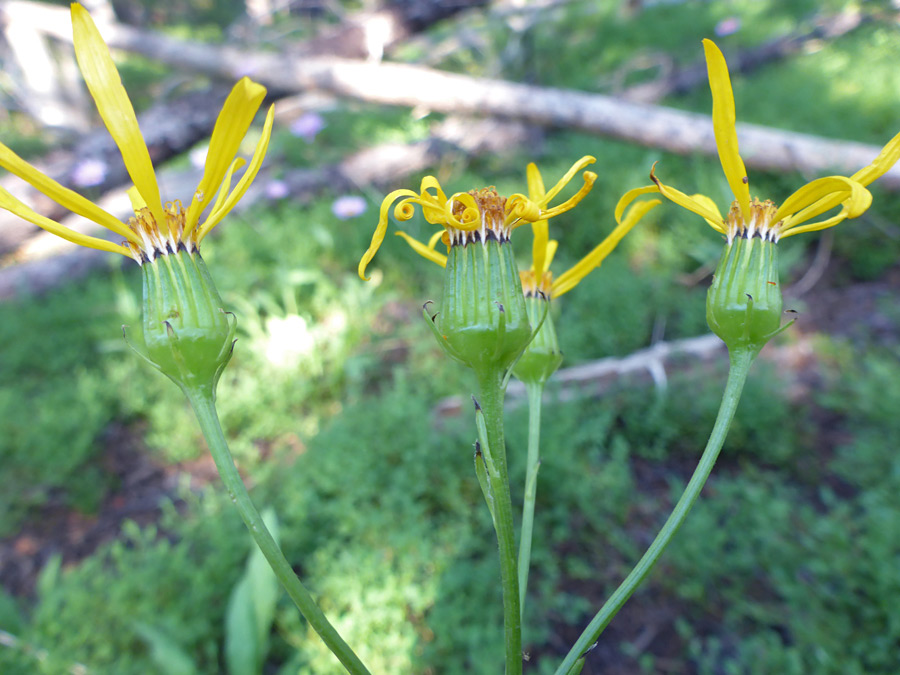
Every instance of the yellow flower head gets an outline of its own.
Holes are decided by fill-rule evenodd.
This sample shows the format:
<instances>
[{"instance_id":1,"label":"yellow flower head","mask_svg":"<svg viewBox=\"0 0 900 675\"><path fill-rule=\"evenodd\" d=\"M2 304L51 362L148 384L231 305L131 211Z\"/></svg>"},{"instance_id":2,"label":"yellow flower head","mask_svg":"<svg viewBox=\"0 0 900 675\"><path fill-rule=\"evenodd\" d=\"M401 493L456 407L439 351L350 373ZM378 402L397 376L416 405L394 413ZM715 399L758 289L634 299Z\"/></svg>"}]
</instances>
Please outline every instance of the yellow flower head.
<instances>
[{"instance_id":1,"label":"yellow flower head","mask_svg":"<svg viewBox=\"0 0 900 675\"><path fill-rule=\"evenodd\" d=\"M180 249L194 251L208 232L220 222L243 196L259 170L269 142L274 111L269 109L263 132L249 164L232 191L231 184L233 174L247 163L235 155L266 93L265 88L245 77L236 84L229 95L218 118L211 138L203 176L186 211L178 200L163 204L148 149L140 131L135 113L107 47L89 14L79 3L71 6L75 52L80 69L102 119L118 147L134 186L128 192L136 215L125 223L85 198L47 177L0 142L0 165L64 207L124 237L122 245L79 233L37 213L0 187L0 207L62 238L86 247L115 252L132 257L140 264ZM199 224L201 214L211 206L205 221Z\"/></svg>"},{"instance_id":2,"label":"yellow flower head","mask_svg":"<svg viewBox=\"0 0 900 675\"><path fill-rule=\"evenodd\" d=\"M873 162L849 177L830 176L814 180L797 190L779 206L768 200L751 199L748 175L739 152L735 121L735 105L727 64L719 48L709 39L703 41L713 102L712 119L719 158L735 199L724 218L715 204L709 197L699 194L690 196L664 184L651 172L652 185L634 189L624 194L616 208L617 221L629 203L642 194L657 192L686 209L701 216L716 230L726 235L730 243L737 236L749 238L757 236L775 243L784 237L832 227L846 219L859 216L870 206L872 197L866 186L885 173L900 157L900 134L894 137L882 150ZM838 206L842 207L838 213L825 219L808 222Z\"/></svg>"},{"instance_id":3,"label":"yellow flower head","mask_svg":"<svg viewBox=\"0 0 900 675\"><path fill-rule=\"evenodd\" d=\"M631 208L623 221L615 228L611 234L570 269L554 280L549 269L558 246L558 241L549 239L549 228L547 219L532 222L533 239L533 262L531 268L520 272L523 291L526 296L534 296L541 293L548 298L561 296L573 288L593 270L597 268L622 239L640 220L644 215L661 203L659 199L639 202ZM527 168L527 176L530 199L538 203L545 194L544 184L540 173L535 163L530 163Z\"/></svg>"},{"instance_id":4,"label":"yellow flower head","mask_svg":"<svg viewBox=\"0 0 900 675\"><path fill-rule=\"evenodd\" d=\"M567 200L553 207L548 205L581 169L596 161L594 157L586 156L575 163L549 192L527 196L518 192L505 199L492 187L463 193L459 192L447 197L436 178L427 175L421 182L419 194L409 188L392 191L382 202L379 221L370 245L360 261L358 271L361 278L366 279L365 270L384 240L387 229L389 211L397 200L393 213L397 220L408 221L415 215L415 205L419 205L427 222L442 226L425 245L403 232L398 232L417 253L442 266L446 266L447 256L435 249L439 240L447 247L479 241L484 242L494 239L503 242L508 240L512 230L523 224L547 220L573 208L589 193L598 175L589 171L583 173L584 183L577 193Z\"/></svg>"}]
</instances>

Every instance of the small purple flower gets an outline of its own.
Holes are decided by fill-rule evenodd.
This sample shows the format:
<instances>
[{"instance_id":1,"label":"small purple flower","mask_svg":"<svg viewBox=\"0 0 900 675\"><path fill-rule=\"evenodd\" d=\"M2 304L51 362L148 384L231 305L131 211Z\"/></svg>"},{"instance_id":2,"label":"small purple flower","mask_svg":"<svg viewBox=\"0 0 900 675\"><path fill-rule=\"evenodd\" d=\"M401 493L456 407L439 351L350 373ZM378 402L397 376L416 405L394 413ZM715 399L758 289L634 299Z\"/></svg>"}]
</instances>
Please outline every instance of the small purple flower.
<instances>
[{"instance_id":1,"label":"small purple flower","mask_svg":"<svg viewBox=\"0 0 900 675\"><path fill-rule=\"evenodd\" d=\"M275 200L283 199L289 195L289 187L285 181L278 179L274 179L267 182L264 189L265 194L268 199Z\"/></svg>"},{"instance_id":2,"label":"small purple flower","mask_svg":"<svg viewBox=\"0 0 900 675\"><path fill-rule=\"evenodd\" d=\"M740 18L732 16L724 19L717 23L714 29L715 34L720 37L728 36L737 32L741 27L741 22Z\"/></svg>"},{"instance_id":3,"label":"small purple flower","mask_svg":"<svg viewBox=\"0 0 900 675\"><path fill-rule=\"evenodd\" d=\"M325 128L326 124L322 116L314 112L306 112L291 122L289 126L290 132L294 135L303 138L307 143L311 143L315 138L317 134Z\"/></svg>"},{"instance_id":4,"label":"small purple flower","mask_svg":"<svg viewBox=\"0 0 900 675\"><path fill-rule=\"evenodd\" d=\"M81 187L92 187L103 183L108 173L108 165L102 160L93 158L89 158L81 161L76 164L71 173L70 177L74 185Z\"/></svg>"},{"instance_id":5,"label":"small purple flower","mask_svg":"<svg viewBox=\"0 0 900 675\"><path fill-rule=\"evenodd\" d=\"M332 212L339 219L344 220L358 216L365 212L367 208L366 200L363 197L354 195L343 195L335 200L332 205Z\"/></svg>"}]
</instances>

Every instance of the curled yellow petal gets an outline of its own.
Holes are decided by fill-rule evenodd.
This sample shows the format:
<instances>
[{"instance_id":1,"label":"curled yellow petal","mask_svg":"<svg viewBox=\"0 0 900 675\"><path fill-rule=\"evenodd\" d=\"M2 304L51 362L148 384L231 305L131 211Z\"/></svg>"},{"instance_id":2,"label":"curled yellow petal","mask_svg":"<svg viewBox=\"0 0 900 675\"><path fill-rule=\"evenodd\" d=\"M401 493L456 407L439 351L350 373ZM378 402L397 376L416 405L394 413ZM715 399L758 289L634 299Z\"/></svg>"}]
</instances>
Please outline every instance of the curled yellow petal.
<instances>
[{"instance_id":1,"label":"curled yellow petal","mask_svg":"<svg viewBox=\"0 0 900 675\"><path fill-rule=\"evenodd\" d=\"M590 155L586 155L574 163L573 165L564 175L542 198L539 202L542 207L545 207L574 177L581 170L588 165L596 162L596 158Z\"/></svg>"},{"instance_id":2,"label":"curled yellow petal","mask_svg":"<svg viewBox=\"0 0 900 675\"><path fill-rule=\"evenodd\" d=\"M190 233L198 224L200 215L211 202L214 194L221 184L266 94L266 88L244 76L231 90L216 121L210 141L203 176L188 208L186 218L185 234Z\"/></svg>"},{"instance_id":3,"label":"curled yellow petal","mask_svg":"<svg viewBox=\"0 0 900 675\"><path fill-rule=\"evenodd\" d=\"M413 216L414 208L411 202L419 198L419 194L409 189L398 189L388 194L381 203L379 220L369 246L363 255L358 266L358 274L362 280L369 280L365 275L366 268L382 244L387 231L388 221L388 214L394 202L402 197L407 197L397 207L405 206L409 209L400 214L407 217L397 217L401 220L408 220Z\"/></svg>"},{"instance_id":4,"label":"curled yellow petal","mask_svg":"<svg viewBox=\"0 0 900 675\"><path fill-rule=\"evenodd\" d=\"M443 267L446 267L447 256L434 250L433 246L424 244L402 231L397 231L395 234L402 237L410 246L417 253L423 257ZM437 238L440 238L442 232L437 232ZM432 242L437 243L435 238L433 235Z\"/></svg>"},{"instance_id":5,"label":"curled yellow petal","mask_svg":"<svg viewBox=\"0 0 900 675\"><path fill-rule=\"evenodd\" d=\"M570 210L583 200L585 196L589 193L598 177L596 173L585 170L583 177L584 183L577 193L564 202L554 207L542 211L542 216L547 219L557 216Z\"/></svg>"},{"instance_id":6,"label":"curled yellow petal","mask_svg":"<svg viewBox=\"0 0 900 675\"><path fill-rule=\"evenodd\" d=\"M148 150L139 128L135 113L107 47L89 14L79 3L73 3L71 7L74 47L79 67L104 123L119 149L133 184L137 187L163 234L167 234L164 215L157 181Z\"/></svg>"},{"instance_id":7,"label":"curled yellow petal","mask_svg":"<svg viewBox=\"0 0 900 675\"><path fill-rule=\"evenodd\" d=\"M660 204L660 200L653 199L636 203L629 210L624 219L613 231L608 237L571 268L557 278L553 283L551 289L551 297L558 297L574 288L577 284L593 270L597 268L628 232L651 210Z\"/></svg>"},{"instance_id":8,"label":"curled yellow petal","mask_svg":"<svg viewBox=\"0 0 900 675\"><path fill-rule=\"evenodd\" d=\"M712 118L718 153L726 178L739 205L745 222L750 222L750 196L747 172L739 152L736 125L735 107L732 87L726 61L718 47L710 40L704 38L703 43L707 64L710 87L713 99Z\"/></svg>"},{"instance_id":9,"label":"curled yellow petal","mask_svg":"<svg viewBox=\"0 0 900 675\"><path fill-rule=\"evenodd\" d=\"M126 247L103 239L82 234L66 227L36 212L13 196L4 188L0 187L0 208L7 210L19 217L59 237L81 246L101 250L118 253L128 257L132 257L130 250Z\"/></svg>"},{"instance_id":10,"label":"curled yellow petal","mask_svg":"<svg viewBox=\"0 0 900 675\"><path fill-rule=\"evenodd\" d=\"M218 198L214 209L202 226L198 229L197 240L201 241L233 208L246 192L258 173L263 161L267 150L271 135L274 118L274 106L270 106L261 135L249 164L234 189L223 202Z\"/></svg>"}]
</instances>

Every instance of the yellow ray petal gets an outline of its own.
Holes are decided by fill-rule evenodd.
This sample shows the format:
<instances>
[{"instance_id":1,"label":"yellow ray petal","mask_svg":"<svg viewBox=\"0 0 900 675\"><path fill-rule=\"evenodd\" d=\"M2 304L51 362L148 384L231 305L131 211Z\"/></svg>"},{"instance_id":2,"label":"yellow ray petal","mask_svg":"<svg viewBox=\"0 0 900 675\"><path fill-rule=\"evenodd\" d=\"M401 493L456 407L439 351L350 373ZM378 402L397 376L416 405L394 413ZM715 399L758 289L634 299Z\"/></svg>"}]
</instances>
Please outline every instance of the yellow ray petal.
<instances>
[{"instance_id":1,"label":"yellow ray petal","mask_svg":"<svg viewBox=\"0 0 900 675\"><path fill-rule=\"evenodd\" d=\"M850 178L865 186L869 185L888 171L900 158L900 134L896 134L883 148L873 162L853 174ZM839 205L842 199L840 195L831 195L808 207L802 214L804 220L813 218Z\"/></svg>"},{"instance_id":2,"label":"yellow ray petal","mask_svg":"<svg viewBox=\"0 0 900 675\"><path fill-rule=\"evenodd\" d=\"M792 224L799 224L821 213L820 206L825 200L837 198L839 203L849 201L850 217L856 217L866 210L871 203L871 194L864 186L850 178L839 176L830 176L814 180L797 190L782 203L772 218L773 223L785 220L783 230L789 229Z\"/></svg>"},{"instance_id":3,"label":"yellow ray petal","mask_svg":"<svg viewBox=\"0 0 900 675\"><path fill-rule=\"evenodd\" d=\"M539 279L543 273L549 266L549 260L547 260L547 250L549 238L549 227L546 218L532 222L533 240L533 263L532 268ZM529 163L526 170L529 197L531 201L540 202L544 197L546 192L542 177L535 163Z\"/></svg>"},{"instance_id":4,"label":"yellow ray petal","mask_svg":"<svg viewBox=\"0 0 900 675\"><path fill-rule=\"evenodd\" d=\"M147 147L140 131L135 113L107 47L89 14L79 3L73 3L71 7L75 52L79 67L100 114L109 132L120 150L127 170L134 184L138 188L164 235L165 220L157 181Z\"/></svg>"},{"instance_id":5,"label":"yellow ray petal","mask_svg":"<svg viewBox=\"0 0 900 675\"><path fill-rule=\"evenodd\" d=\"M621 224L621 218L624 211L635 199L645 194L660 192L659 187L655 184L629 190L621 197L616 206L614 212L614 216L617 223ZM652 169L651 176L653 176ZM656 165L654 164L654 170Z\"/></svg>"},{"instance_id":6,"label":"yellow ray petal","mask_svg":"<svg viewBox=\"0 0 900 675\"><path fill-rule=\"evenodd\" d=\"M573 288L593 270L597 268L622 239L641 219L647 213L662 202L656 199L639 202L628 211L623 222L617 226L609 236L570 269L558 277L553 283L551 289L551 297L559 297Z\"/></svg>"},{"instance_id":7,"label":"yellow ray petal","mask_svg":"<svg viewBox=\"0 0 900 675\"><path fill-rule=\"evenodd\" d=\"M138 190L135 186L132 186L126 189L126 193L130 201L133 210L136 214L148 206Z\"/></svg>"},{"instance_id":8,"label":"yellow ray petal","mask_svg":"<svg viewBox=\"0 0 900 675\"><path fill-rule=\"evenodd\" d=\"M776 213L772 221L777 223L781 216L784 220L780 228L779 236L783 237L804 232L819 230L834 226L846 219L858 217L868 209L872 201L872 194L859 183L846 177L834 176L815 180L795 192ZM800 224L809 220L821 212L818 207L825 200L832 199L836 196L841 198L842 208L838 214L825 220L801 226ZM791 208L800 209L795 215L789 215ZM803 208L811 202L811 207Z\"/></svg>"},{"instance_id":9,"label":"yellow ray petal","mask_svg":"<svg viewBox=\"0 0 900 675\"><path fill-rule=\"evenodd\" d=\"M706 219L707 223L716 230L725 234L726 229L723 223L724 221L717 206L713 200L707 196L696 192L695 194L691 195L691 199L707 208L712 213L718 214L717 220Z\"/></svg>"},{"instance_id":10,"label":"yellow ray petal","mask_svg":"<svg viewBox=\"0 0 900 675\"><path fill-rule=\"evenodd\" d=\"M867 166L854 173L851 178L865 186L867 186L886 172L900 159L900 132L885 145L875 160Z\"/></svg>"},{"instance_id":11,"label":"yellow ray petal","mask_svg":"<svg viewBox=\"0 0 900 675\"><path fill-rule=\"evenodd\" d=\"M595 162L597 158L587 155L577 161L555 185L543 197L539 204L544 207L573 179L577 172L581 170L586 166Z\"/></svg>"},{"instance_id":12,"label":"yellow ray petal","mask_svg":"<svg viewBox=\"0 0 900 675\"><path fill-rule=\"evenodd\" d=\"M715 204L711 199L703 195L691 197L675 189L665 185L651 172L651 178L656 184L661 194L671 201L694 213L701 216L712 226L720 232L725 232L722 216ZM713 224L718 222L718 227Z\"/></svg>"},{"instance_id":13,"label":"yellow ray petal","mask_svg":"<svg viewBox=\"0 0 900 675\"><path fill-rule=\"evenodd\" d=\"M127 226L114 216L77 193L65 187L44 174L17 155L6 146L0 143L0 166L22 179L63 207L137 243L140 241Z\"/></svg>"},{"instance_id":14,"label":"yellow ray petal","mask_svg":"<svg viewBox=\"0 0 900 675\"><path fill-rule=\"evenodd\" d=\"M223 206L229 194L234 173L242 168L247 162L242 158L238 157L233 160L226 173L222 178L220 187L219 187L215 202L211 210L211 214L217 213Z\"/></svg>"},{"instance_id":15,"label":"yellow ray petal","mask_svg":"<svg viewBox=\"0 0 900 675\"><path fill-rule=\"evenodd\" d=\"M210 214L208 218L198 230L197 238L199 243L232 209L235 205L244 195L256 176L264 159L270 139L274 117L274 106L270 106L261 135L249 164L234 189L222 203L221 198L217 199L216 207Z\"/></svg>"},{"instance_id":16,"label":"yellow ray petal","mask_svg":"<svg viewBox=\"0 0 900 675\"><path fill-rule=\"evenodd\" d=\"M447 231L445 230L439 230L433 234L429 240L428 247L433 250L436 248L437 242L443 238L443 234Z\"/></svg>"},{"instance_id":17,"label":"yellow ray petal","mask_svg":"<svg viewBox=\"0 0 900 675\"><path fill-rule=\"evenodd\" d=\"M101 250L119 253L127 257L132 257L130 250L126 247L103 239L81 234L37 213L14 197L4 188L0 187L0 208L7 210L19 217L59 237L81 246Z\"/></svg>"},{"instance_id":18,"label":"yellow ray petal","mask_svg":"<svg viewBox=\"0 0 900 675\"><path fill-rule=\"evenodd\" d=\"M366 267L371 261L383 242L388 227L388 214L394 202L402 197L406 197L396 208L406 208L403 215L407 215L399 220L409 220L414 212L413 200L419 199L419 194L409 189L399 189L393 191L386 196L381 204L379 220L369 246L363 255L358 266L358 274L362 280L369 280L365 275ZM395 208L395 217L397 213Z\"/></svg>"},{"instance_id":19,"label":"yellow ray petal","mask_svg":"<svg viewBox=\"0 0 900 675\"><path fill-rule=\"evenodd\" d=\"M545 273L550 267L557 251L559 242L556 240L549 240L546 249L546 257L544 269Z\"/></svg>"},{"instance_id":20,"label":"yellow ray petal","mask_svg":"<svg viewBox=\"0 0 900 675\"><path fill-rule=\"evenodd\" d=\"M849 208L845 205L838 214L828 219L794 227L788 229L779 233L779 238L783 238L803 233L826 229L832 227L849 218Z\"/></svg>"},{"instance_id":21,"label":"yellow ray petal","mask_svg":"<svg viewBox=\"0 0 900 675\"><path fill-rule=\"evenodd\" d=\"M712 118L718 153L725 175L733 193L739 204L745 222L750 222L750 195L746 169L740 156L736 131L735 107L732 87L726 62L719 48L710 40L704 39L703 44L706 57L710 87L713 99Z\"/></svg>"},{"instance_id":22,"label":"yellow ray petal","mask_svg":"<svg viewBox=\"0 0 900 675\"><path fill-rule=\"evenodd\" d=\"M568 211L575 207L591 190L598 177L595 172L585 171L583 175L584 183L577 193L564 202L554 207L542 211L542 215L546 219L552 218Z\"/></svg>"},{"instance_id":23,"label":"yellow ray petal","mask_svg":"<svg viewBox=\"0 0 900 675\"><path fill-rule=\"evenodd\" d=\"M443 267L446 267L447 256L436 251L431 246L427 246L402 231L397 231L395 234L402 237L413 249L417 253L423 257ZM442 233L438 231L437 235L439 238ZM434 236L431 241L435 241Z\"/></svg>"},{"instance_id":24,"label":"yellow ray petal","mask_svg":"<svg viewBox=\"0 0 900 675\"><path fill-rule=\"evenodd\" d=\"M185 233L190 233L198 223L200 215L210 203L215 192L222 182L266 94L266 88L254 82L247 77L243 77L232 89L217 119L210 141L203 175L187 211Z\"/></svg>"}]
</instances>

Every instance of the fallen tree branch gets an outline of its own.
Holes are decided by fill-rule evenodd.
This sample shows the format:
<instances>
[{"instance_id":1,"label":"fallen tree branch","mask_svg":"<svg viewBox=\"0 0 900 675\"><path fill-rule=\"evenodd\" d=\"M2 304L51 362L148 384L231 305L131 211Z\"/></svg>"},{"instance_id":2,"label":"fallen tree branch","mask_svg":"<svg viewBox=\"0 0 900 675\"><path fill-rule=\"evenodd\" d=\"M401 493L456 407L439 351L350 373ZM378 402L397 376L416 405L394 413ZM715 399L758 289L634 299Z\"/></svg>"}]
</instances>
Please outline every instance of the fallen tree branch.
<instances>
[{"instance_id":1,"label":"fallen tree branch","mask_svg":"<svg viewBox=\"0 0 900 675\"><path fill-rule=\"evenodd\" d=\"M554 395L555 400L563 401L586 396L597 396L608 390L624 376L638 376L654 382L658 388L666 388L666 370L679 360L688 359L693 362L708 361L721 355L725 347L724 343L715 335L710 334L697 337L671 341L662 341L624 357L610 357L559 370L552 377L549 383L559 389ZM435 413L439 418L459 415L465 405L470 405L469 399L457 396L442 399L435 408ZM524 384L514 379L509 385L507 393L509 404L514 406L523 402L526 394Z\"/></svg>"},{"instance_id":2,"label":"fallen tree branch","mask_svg":"<svg viewBox=\"0 0 900 675\"><path fill-rule=\"evenodd\" d=\"M545 87L537 87L500 80L475 78L418 66L390 63L369 63L333 58L314 58L286 61L278 54L186 42L116 24L100 27L109 44L182 68L233 79L248 74L273 89L283 91L320 90L377 103L425 108L440 112L473 115L489 115L523 120L531 123L582 130L680 154L700 153L715 156L717 152L709 115L626 101L603 95ZM848 174L871 162L881 148L872 145L830 139L749 124L737 124L743 159L749 167L770 171L815 174L831 169ZM61 30L62 19L46 19L43 29L61 39L70 39L67 14L62 10L66 30ZM878 184L890 189L900 189L900 168L895 167L881 178Z\"/></svg>"}]
</instances>

